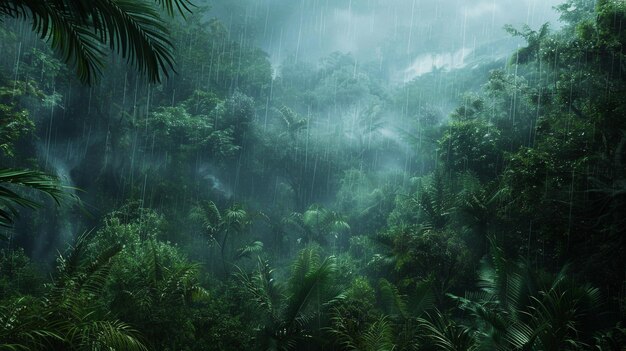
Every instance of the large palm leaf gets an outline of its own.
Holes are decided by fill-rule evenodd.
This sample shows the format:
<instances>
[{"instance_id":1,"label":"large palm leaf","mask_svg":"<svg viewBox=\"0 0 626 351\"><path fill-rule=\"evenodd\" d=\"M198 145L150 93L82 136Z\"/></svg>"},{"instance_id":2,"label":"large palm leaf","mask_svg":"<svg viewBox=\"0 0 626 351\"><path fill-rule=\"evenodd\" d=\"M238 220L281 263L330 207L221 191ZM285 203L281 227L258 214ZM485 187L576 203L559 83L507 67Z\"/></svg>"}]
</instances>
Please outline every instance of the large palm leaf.
<instances>
[{"instance_id":1,"label":"large palm leaf","mask_svg":"<svg viewBox=\"0 0 626 351\"><path fill-rule=\"evenodd\" d=\"M158 82L173 69L173 58L172 45L168 37L168 31L159 12L159 7L170 15L174 14L176 8L182 15L189 10L191 3L187 0L10 0L0 0L0 15L21 19L32 20L33 30L50 43L51 47L61 55L64 61L74 66L81 81L87 83L93 83L99 76L104 65L105 50L108 48L124 57L152 82Z\"/></svg>"},{"instance_id":2,"label":"large palm leaf","mask_svg":"<svg viewBox=\"0 0 626 351\"><path fill-rule=\"evenodd\" d=\"M71 188L61 185L57 178L48 174L38 171L19 169L0 169L0 226L9 227L13 224L15 218L18 217L18 207L25 208L36 209L41 207L41 203L28 197L24 194L23 189L29 189L38 191L48 195L59 205L65 199L73 197L67 190Z\"/></svg>"}]
</instances>

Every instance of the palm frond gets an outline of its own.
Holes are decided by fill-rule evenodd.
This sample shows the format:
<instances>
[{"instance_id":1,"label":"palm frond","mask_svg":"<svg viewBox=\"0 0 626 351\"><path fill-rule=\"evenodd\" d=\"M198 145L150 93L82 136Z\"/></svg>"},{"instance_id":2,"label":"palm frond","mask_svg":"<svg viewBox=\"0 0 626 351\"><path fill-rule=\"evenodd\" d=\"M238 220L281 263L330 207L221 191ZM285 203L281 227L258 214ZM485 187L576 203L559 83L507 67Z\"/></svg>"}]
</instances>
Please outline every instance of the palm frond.
<instances>
[{"instance_id":1,"label":"palm frond","mask_svg":"<svg viewBox=\"0 0 626 351\"><path fill-rule=\"evenodd\" d=\"M189 215L190 219L197 222L201 224L204 229L209 236L212 236L220 230L220 226L222 222L222 215L216 204L212 201L201 201L193 207Z\"/></svg>"},{"instance_id":2,"label":"palm frond","mask_svg":"<svg viewBox=\"0 0 626 351\"><path fill-rule=\"evenodd\" d=\"M84 349L106 349L136 351L146 351L147 349L140 340L138 332L125 323L116 320L112 321L90 321L69 326L66 333L69 337L68 344Z\"/></svg>"},{"instance_id":3,"label":"palm frond","mask_svg":"<svg viewBox=\"0 0 626 351\"><path fill-rule=\"evenodd\" d=\"M470 351L475 349L475 341L470 330L463 326L458 325L439 311L435 310L427 315L427 318L417 318L423 332L421 337L425 343L434 345L438 350L447 351Z\"/></svg>"},{"instance_id":4,"label":"palm frond","mask_svg":"<svg viewBox=\"0 0 626 351\"><path fill-rule=\"evenodd\" d=\"M137 331L121 321L97 317L98 313L94 302L108 276L111 259L121 250L118 245L104 251L86 265L83 255L87 242L88 233L78 236L67 257L60 257L57 274L58 278L44 297L34 301L38 306L25 305L18 300L19 305L15 308L0 308L0 322L3 326L0 330L0 349L13 350L60 349L85 349L100 350L109 349L146 351Z\"/></svg>"},{"instance_id":5,"label":"palm frond","mask_svg":"<svg viewBox=\"0 0 626 351\"><path fill-rule=\"evenodd\" d=\"M262 350L293 350L302 339L309 337L313 332L309 325L315 318L334 306L336 301L342 297L339 286L334 280L336 265L332 257L322 260L316 250L306 249L300 252L292 267L291 276L286 285L278 284L273 277L273 271L267 262L259 258L257 270L251 274L246 274L240 270L237 276L262 314L262 322L256 340Z\"/></svg>"},{"instance_id":6,"label":"palm frond","mask_svg":"<svg viewBox=\"0 0 626 351\"><path fill-rule=\"evenodd\" d=\"M106 47L124 57L152 82L160 82L162 76L168 77L168 71L173 70L173 47L168 37L169 33L159 13L159 8L165 10L168 15L173 16L176 8L178 12L183 15L193 6L189 0L156 0L152 1L116 0L57 0L43 1L21 0L6 0L0 4L0 14L20 19L30 19L33 23L32 29L42 38L49 41L51 47L61 55L64 61L75 67L78 77L85 83L92 84L100 76L103 66Z\"/></svg>"},{"instance_id":7,"label":"palm frond","mask_svg":"<svg viewBox=\"0 0 626 351\"><path fill-rule=\"evenodd\" d=\"M62 185L58 179L51 175L38 171L18 169L0 169L0 226L9 227L13 225L15 218L19 217L18 207L34 209L40 208L42 204L23 195L19 189L31 189L45 194L52 198L58 206L66 199L77 199L67 190L75 190L74 188Z\"/></svg>"},{"instance_id":8,"label":"palm frond","mask_svg":"<svg viewBox=\"0 0 626 351\"><path fill-rule=\"evenodd\" d=\"M233 230L237 232L241 232L250 222L250 217L248 213L240 204L235 204L225 210L225 211L222 219L225 227L229 230Z\"/></svg>"},{"instance_id":9,"label":"palm frond","mask_svg":"<svg viewBox=\"0 0 626 351\"><path fill-rule=\"evenodd\" d=\"M431 279L418 282L413 293L411 293L408 299L411 313L414 316L419 316L435 307L435 295L433 289L434 280Z\"/></svg>"},{"instance_id":10,"label":"palm frond","mask_svg":"<svg viewBox=\"0 0 626 351\"><path fill-rule=\"evenodd\" d=\"M193 3L189 0L155 0L171 17L175 14L174 7L178 10L179 14L184 16L187 13L191 12L191 8L194 7Z\"/></svg>"},{"instance_id":11,"label":"palm frond","mask_svg":"<svg viewBox=\"0 0 626 351\"><path fill-rule=\"evenodd\" d=\"M253 298L258 308L266 313L272 320L276 320L279 318L278 313L279 305L283 295L282 287L277 284L273 276L273 269L270 267L268 262L263 260L259 256L257 269L252 276L249 276L240 271L238 275L239 280L242 282L245 289Z\"/></svg>"},{"instance_id":12,"label":"palm frond","mask_svg":"<svg viewBox=\"0 0 626 351\"><path fill-rule=\"evenodd\" d=\"M28 314L28 306L33 304L22 297L11 303L0 307L0 323L3 327L0 330L0 350L19 351L27 351L35 349L42 349L51 342L63 340L63 336L59 333L50 329L49 326L44 325L40 319L35 316Z\"/></svg>"},{"instance_id":13,"label":"palm frond","mask_svg":"<svg viewBox=\"0 0 626 351\"><path fill-rule=\"evenodd\" d=\"M396 286L391 283L385 279L379 279L379 289L380 303L384 312L388 315L404 318L407 316L406 297L400 293Z\"/></svg>"},{"instance_id":14,"label":"palm frond","mask_svg":"<svg viewBox=\"0 0 626 351\"><path fill-rule=\"evenodd\" d=\"M256 254L257 254L263 250L263 243L260 241L255 241L238 249L236 253L235 259L238 260L251 257L251 255Z\"/></svg>"},{"instance_id":15,"label":"palm frond","mask_svg":"<svg viewBox=\"0 0 626 351\"><path fill-rule=\"evenodd\" d=\"M303 317L306 310L310 305L313 299L324 293L324 289L328 288L336 268L334 258L326 258L319 264L319 256L311 249L305 249L300 254L294 265L292 276L289 283L290 289L290 294L285 312L285 320L290 324L296 323L305 319Z\"/></svg>"},{"instance_id":16,"label":"palm frond","mask_svg":"<svg viewBox=\"0 0 626 351\"><path fill-rule=\"evenodd\" d=\"M394 347L392 330L390 322L383 316L371 325L367 331L363 336L363 342L366 347L366 351L392 351Z\"/></svg>"}]
</instances>

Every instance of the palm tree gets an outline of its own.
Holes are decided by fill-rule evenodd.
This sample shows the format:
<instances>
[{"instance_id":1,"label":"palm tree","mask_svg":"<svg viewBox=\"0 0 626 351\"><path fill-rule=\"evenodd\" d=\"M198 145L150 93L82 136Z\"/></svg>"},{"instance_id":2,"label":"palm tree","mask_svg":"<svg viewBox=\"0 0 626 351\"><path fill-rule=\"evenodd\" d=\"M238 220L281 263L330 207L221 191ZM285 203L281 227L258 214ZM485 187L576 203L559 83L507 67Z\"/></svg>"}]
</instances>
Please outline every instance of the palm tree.
<instances>
[{"instance_id":1,"label":"palm tree","mask_svg":"<svg viewBox=\"0 0 626 351\"><path fill-rule=\"evenodd\" d=\"M81 81L88 84L95 82L100 75L104 65L105 50L109 50L118 53L134 66L152 82L160 82L162 76L168 76L168 71L173 69L174 62L172 44L168 37L168 30L160 14L159 7L171 16L176 12L184 15L192 5L189 0L4 0L0 0L0 16L33 21L32 29L43 39L47 40L52 48L60 54L63 60L74 67Z\"/></svg>"},{"instance_id":2,"label":"palm tree","mask_svg":"<svg viewBox=\"0 0 626 351\"><path fill-rule=\"evenodd\" d=\"M190 218L201 223L208 237L219 245L224 272L228 272L226 265L226 247L228 243L228 239L231 234L239 234L244 232L252 223L252 217L240 204L234 204L230 207L222 211L220 211L216 204L211 201L204 201L197 204L191 211ZM237 254L237 258L247 255L246 251L260 251L259 244L252 243L250 250L246 250L245 247L239 250Z\"/></svg>"}]
</instances>

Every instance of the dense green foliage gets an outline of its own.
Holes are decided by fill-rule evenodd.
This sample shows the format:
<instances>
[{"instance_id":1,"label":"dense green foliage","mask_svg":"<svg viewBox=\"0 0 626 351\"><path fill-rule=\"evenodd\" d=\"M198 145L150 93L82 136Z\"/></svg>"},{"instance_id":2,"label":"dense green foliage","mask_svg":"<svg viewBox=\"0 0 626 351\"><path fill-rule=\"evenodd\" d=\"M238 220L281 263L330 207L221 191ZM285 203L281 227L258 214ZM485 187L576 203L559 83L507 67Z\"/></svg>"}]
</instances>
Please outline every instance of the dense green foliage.
<instances>
[{"instance_id":1,"label":"dense green foliage","mask_svg":"<svg viewBox=\"0 0 626 351\"><path fill-rule=\"evenodd\" d=\"M183 1L95 1L92 8L84 1L0 1L0 179L0 350L546 350L623 350L626 345L626 87L626 2L614 0L568 0L558 7L562 25L559 29L506 26L506 31L527 43L507 58L455 70L436 69L400 85L389 83L388 71L375 61L362 63L350 54L334 53L315 64L295 55L273 67L267 55L255 44L252 18L249 32L210 17L211 9ZM128 59L132 67L117 59L104 60L106 47ZM155 85L171 67L178 73ZM112 13L115 4L130 16ZM74 64L78 76L63 63Z\"/></svg>"}]
</instances>

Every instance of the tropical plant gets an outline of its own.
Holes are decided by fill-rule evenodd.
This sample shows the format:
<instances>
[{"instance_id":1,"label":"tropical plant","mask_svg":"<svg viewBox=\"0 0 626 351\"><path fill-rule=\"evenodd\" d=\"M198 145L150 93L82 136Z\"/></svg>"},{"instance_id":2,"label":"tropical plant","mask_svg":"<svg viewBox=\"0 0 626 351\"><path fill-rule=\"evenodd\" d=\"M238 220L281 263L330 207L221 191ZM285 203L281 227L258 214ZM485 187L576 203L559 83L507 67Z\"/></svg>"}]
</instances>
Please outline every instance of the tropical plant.
<instances>
[{"instance_id":1,"label":"tropical plant","mask_svg":"<svg viewBox=\"0 0 626 351\"><path fill-rule=\"evenodd\" d=\"M448 183L444 177L443 172L438 170L426 177L422 178L412 178L416 188L407 195L397 197L396 202L396 206L389 218L390 223L400 226L421 225L437 230L443 229L449 222L450 218L454 211L454 200L452 192Z\"/></svg>"},{"instance_id":2,"label":"tropical plant","mask_svg":"<svg viewBox=\"0 0 626 351\"><path fill-rule=\"evenodd\" d=\"M505 30L512 36L521 37L527 42L526 46L519 49L517 51L510 59L511 63L516 64L523 64L528 63L538 58L542 43L549 34L549 23L544 23L539 29L533 30L527 25L522 26L521 30L517 29L510 25L505 26Z\"/></svg>"},{"instance_id":3,"label":"tropical plant","mask_svg":"<svg viewBox=\"0 0 626 351\"><path fill-rule=\"evenodd\" d=\"M0 74L0 155L11 157L15 156L15 143L22 137L31 133L34 129L34 123L30 117L30 111L19 104L20 98L27 96L33 96L39 98L44 98L45 94L31 81L27 82L20 80L16 80L12 82Z\"/></svg>"},{"instance_id":4,"label":"tropical plant","mask_svg":"<svg viewBox=\"0 0 626 351\"><path fill-rule=\"evenodd\" d=\"M107 216L103 226L96 234L88 252L91 256L95 256L109 245L116 244L123 248L115 258L110 270L110 278L106 286L104 304L113 313L138 328L151 348L162 349L177 349L187 345L194 336L191 320L195 312L193 306L206 301L207 292L199 285L199 274L200 265L189 261L174 245L159 239L166 226L163 216L150 209L143 208L136 202L127 205Z\"/></svg>"},{"instance_id":5,"label":"tropical plant","mask_svg":"<svg viewBox=\"0 0 626 351\"><path fill-rule=\"evenodd\" d=\"M304 213L294 212L287 217L283 219L283 222L290 227L295 228L300 236L299 242L303 241L306 243L313 241L322 244L329 242L329 237L333 237L336 239L342 234L350 231L350 226L342 215L334 211L329 210L319 205L311 205Z\"/></svg>"},{"instance_id":6,"label":"tropical plant","mask_svg":"<svg viewBox=\"0 0 626 351\"><path fill-rule=\"evenodd\" d=\"M220 211L216 204L212 201L201 201L192 210L190 215L192 219L201 223L208 238L214 242L219 246L224 272L228 272L227 267L226 247L228 243L228 239L230 235L242 234L252 223L252 215L240 205L235 203L230 207L222 211ZM236 254L239 257L246 254L245 250ZM258 247L258 245L253 244L252 247ZM252 251L259 251L253 248Z\"/></svg>"},{"instance_id":7,"label":"tropical plant","mask_svg":"<svg viewBox=\"0 0 626 351\"><path fill-rule=\"evenodd\" d=\"M278 111L279 113L287 133L292 140L295 140L298 135L300 131L307 128L308 120L299 116L295 111L286 106L282 106Z\"/></svg>"},{"instance_id":8,"label":"tropical plant","mask_svg":"<svg viewBox=\"0 0 626 351\"><path fill-rule=\"evenodd\" d=\"M434 308L435 300L432 289L433 281L429 280L419 282L413 287L409 288L407 294L402 294L396 286L385 279L379 279L376 308L369 300L368 293L369 286L359 282L365 278L357 278L350 289L346 290L346 298L332 311L331 326L326 329L334 336L336 344L341 346L343 350L371 350L386 351L398 349L403 350L419 350L417 342L418 331L416 327L418 319L423 316ZM355 288L361 290L355 293Z\"/></svg>"},{"instance_id":9,"label":"tropical plant","mask_svg":"<svg viewBox=\"0 0 626 351\"><path fill-rule=\"evenodd\" d=\"M108 279L113 257L122 249L121 245L114 245L101 252L92 260L86 259L84 253L88 243L88 233L78 237L68 255L59 257L56 279L43 298L19 298L10 304L0 309L0 350L46 350L53 349L76 350L93 349L147 350L137 332L130 326L109 316L99 303L103 289Z\"/></svg>"},{"instance_id":10,"label":"tropical plant","mask_svg":"<svg viewBox=\"0 0 626 351\"><path fill-rule=\"evenodd\" d=\"M167 159L171 162L183 163L189 157L200 152L212 156L212 159L222 161L226 160L240 150L240 146L234 143L234 125L226 125L218 126L225 117L223 111L219 109L209 111L205 114L192 114L188 103L167 107L160 107L146 117L137 121L136 125L145 127L143 137L152 144L155 139L159 141L153 148L154 152L171 153L174 157ZM169 168L168 163L162 166ZM196 109L202 109L199 105Z\"/></svg>"},{"instance_id":11,"label":"tropical plant","mask_svg":"<svg viewBox=\"0 0 626 351\"><path fill-rule=\"evenodd\" d=\"M46 0L40 1L18 0L5 0L0 3L0 16L32 20L33 24L32 29L49 42L52 48L60 54L65 62L75 66L77 75L83 83L92 83L98 78L104 65L104 47L108 46L112 50L122 55L152 82L160 82L162 74L167 76L174 63L172 45L167 37L168 31L161 18L157 5L171 16L175 14L175 9L181 14L189 12L192 5L188 0L125 0L121 1L105 0L94 1L78 0ZM39 190L49 195L58 203L64 195L61 185L50 175L35 171L2 169L0 175L0 226L11 225L17 213L15 206L35 208L41 205L19 195L11 190L4 184L11 183Z\"/></svg>"},{"instance_id":12,"label":"tropical plant","mask_svg":"<svg viewBox=\"0 0 626 351\"><path fill-rule=\"evenodd\" d=\"M22 248L11 248L9 249L0 249L0 301L25 295L32 295L37 296L41 294L43 287L43 275L38 270L36 265L26 254Z\"/></svg>"},{"instance_id":13,"label":"tropical plant","mask_svg":"<svg viewBox=\"0 0 626 351\"><path fill-rule=\"evenodd\" d=\"M473 335L480 349L570 350L575 350L588 347L595 329L590 320L591 314L600 302L600 293L598 289L586 284L577 284L567 274L567 266L554 276L532 270L528 264L507 260L501 249L492 244L491 257L483 261L479 274L481 291L477 293L468 293L465 298L449 295L458 302L461 309L468 312L474 320L476 330Z\"/></svg>"},{"instance_id":14,"label":"tropical plant","mask_svg":"<svg viewBox=\"0 0 626 351\"><path fill-rule=\"evenodd\" d=\"M331 332L341 346L343 350L356 351L391 351L395 349L393 341L393 336L391 323L383 316L370 325L365 332L357 336L351 335L349 328L350 321L340 316L333 316L333 326Z\"/></svg>"},{"instance_id":15,"label":"tropical plant","mask_svg":"<svg viewBox=\"0 0 626 351\"><path fill-rule=\"evenodd\" d=\"M499 188L497 183L490 183L483 185L477 179L468 174L463 181L463 189L458 195L456 209L461 218L462 223L473 230L473 235L468 242L472 247L478 257L483 257L489 247L488 235L491 228L498 219L498 207L501 203L506 192Z\"/></svg>"},{"instance_id":16,"label":"tropical plant","mask_svg":"<svg viewBox=\"0 0 626 351\"><path fill-rule=\"evenodd\" d=\"M418 318L420 332L419 338L422 349L428 350L449 351L469 351L476 350L476 345L472 334L471 329L457 323L442 312L436 310L424 318Z\"/></svg>"},{"instance_id":17,"label":"tropical plant","mask_svg":"<svg viewBox=\"0 0 626 351\"><path fill-rule=\"evenodd\" d=\"M186 341L188 330L188 326L184 324L188 319L184 314L192 312L190 306L208 296L207 292L198 284L197 277L200 265L187 262L174 262L172 254L164 244L151 241L143 242L140 247L126 248L122 255L128 255L135 254L132 258L128 257L118 263L115 272L117 276L110 288L113 299L111 308L139 328L153 347L174 347ZM131 272L122 272L120 265L124 265L126 270Z\"/></svg>"},{"instance_id":18,"label":"tropical plant","mask_svg":"<svg viewBox=\"0 0 626 351\"><path fill-rule=\"evenodd\" d=\"M264 246L262 241L254 241L244 246L243 246L236 250L236 254L235 259L238 260L245 258L250 258L253 254L257 254L261 252L262 251Z\"/></svg>"},{"instance_id":19,"label":"tropical plant","mask_svg":"<svg viewBox=\"0 0 626 351\"><path fill-rule=\"evenodd\" d=\"M0 1L0 16L33 20L33 29L41 38L49 41L51 47L59 53L65 62L73 65L79 78L85 83L93 83L101 73L104 66L105 46L119 54L132 64L152 82L160 82L162 75L167 76L169 70L173 69L174 58L172 45L168 37L168 31L157 5L171 16L177 11L182 14L190 11L191 3L187 0L126 0L122 1L104 0L95 1L79 0L49 0L39 1L17 0Z\"/></svg>"},{"instance_id":20,"label":"tropical plant","mask_svg":"<svg viewBox=\"0 0 626 351\"><path fill-rule=\"evenodd\" d=\"M259 258L257 270L251 274L239 273L239 278L246 290L252 298L260 315L258 334L256 339L258 347L262 350L294 350L303 342L310 341L314 334L322 327L314 324L332 305L342 297L340 287L336 279L336 266L334 257L321 259L316 249L303 249L299 254L292 266L291 274L286 284L279 283L274 279L275 272L267 262Z\"/></svg>"},{"instance_id":21,"label":"tropical plant","mask_svg":"<svg viewBox=\"0 0 626 351\"><path fill-rule=\"evenodd\" d=\"M435 298L433 288L434 281L432 279L416 282L414 286L409 287L406 295L401 293L395 285L385 279L379 279L379 305L384 313L389 316L394 320L403 320L420 316L434 308L435 304Z\"/></svg>"},{"instance_id":22,"label":"tropical plant","mask_svg":"<svg viewBox=\"0 0 626 351\"><path fill-rule=\"evenodd\" d=\"M401 287L409 287L421 281L431 281L431 287L436 297L441 303L447 292L456 290L467 284L471 279L470 255L467 247L457 234L450 230L436 231L428 227L418 226L410 226L402 227L398 226L390 229L385 233L380 234L375 238L384 250L383 254L375 255L373 262L377 262L386 266L391 269L390 274L394 274L400 279L397 283Z\"/></svg>"},{"instance_id":23,"label":"tropical plant","mask_svg":"<svg viewBox=\"0 0 626 351\"><path fill-rule=\"evenodd\" d=\"M38 191L48 195L59 205L66 199L78 199L66 190L74 188L62 185L56 177L39 171L20 169L0 169L0 226L9 227L14 223L15 218L19 216L18 207L34 209L40 208L42 204L36 200L29 198L29 196L23 195L21 189L30 189Z\"/></svg>"},{"instance_id":24,"label":"tropical plant","mask_svg":"<svg viewBox=\"0 0 626 351\"><path fill-rule=\"evenodd\" d=\"M491 123L480 117L474 118L464 117L461 119L454 120L447 128L443 135L439 140L438 151L441 160L444 164L446 169L456 172L471 171L475 172L482 179L490 179L494 178L499 170L502 157L501 133L499 129L493 127Z\"/></svg>"}]
</instances>

